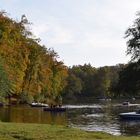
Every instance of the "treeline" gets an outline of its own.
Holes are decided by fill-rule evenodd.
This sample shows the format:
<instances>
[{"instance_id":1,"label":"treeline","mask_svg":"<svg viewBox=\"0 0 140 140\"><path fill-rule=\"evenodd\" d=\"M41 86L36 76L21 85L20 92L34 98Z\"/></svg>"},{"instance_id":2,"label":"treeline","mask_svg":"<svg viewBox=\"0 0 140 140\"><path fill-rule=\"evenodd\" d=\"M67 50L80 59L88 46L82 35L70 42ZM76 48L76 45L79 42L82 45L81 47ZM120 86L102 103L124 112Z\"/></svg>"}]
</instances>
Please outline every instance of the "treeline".
<instances>
[{"instance_id":1,"label":"treeline","mask_svg":"<svg viewBox=\"0 0 140 140\"><path fill-rule=\"evenodd\" d=\"M16 21L8 17L6 13L1 11L0 14L0 101L3 102L9 99L16 98L18 102L23 102L21 103L28 102L37 101L51 103L57 102L61 102L61 93L66 84L65 80L67 76L67 68L62 62L57 60L58 56L56 52L52 49L48 49L44 46L39 44L39 40L34 37L32 33L29 29L30 24L27 19L23 14L20 21Z\"/></svg>"},{"instance_id":2,"label":"treeline","mask_svg":"<svg viewBox=\"0 0 140 140\"><path fill-rule=\"evenodd\" d=\"M127 96L131 97L140 98L140 60L137 62L132 62L130 63L123 69L122 70L119 74L119 80L118 84L116 88L118 95L119 96L123 95L125 97L129 97Z\"/></svg>"},{"instance_id":3,"label":"treeline","mask_svg":"<svg viewBox=\"0 0 140 140\"><path fill-rule=\"evenodd\" d=\"M87 102L92 100L92 99L111 98L118 97L119 94L116 92L117 88L116 90L119 80L119 74L121 70L126 66L122 64L121 64L114 66L108 66L97 68L93 67L89 64L85 64L85 65L81 66L83 65L74 66L68 70L67 85L65 88L63 96L65 101L68 102L68 101L72 102L79 101Z\"/></svg>"},{"instance_id":4,"label":"treeline","mask_svg":"<svg viewBox=\"0 0 140 140\"><path fill-rule=\"evenodd\" d=\"M89 64L81 65L74 66L68 69L67 85L64 89L63 94L64 101L67 103L86 102L91 102L95 99L110 99L135 98L140 98L140 61L136 62L132 62L128 64L119 64L115 66L106 66L98 68L93 67Z\"/></svg>"},{"instance_id":5,"label":"treeline","mask_svg":"<svg viewBox=\"0 0 140 140\"><path fill-rule=\"evenodd\" d=\"M137 14L138 18L134 21L133 25L128 28L125 33L125 38L127 38L127 52L126 50L127 55L131 55L131 59L129 63L124 65L111 66L111 67L108 66L99 68L95 68L90 65L78 66L74 66L71 68L69 68L69 75L67 79L68 84L65 89L65 91L63 95L64 97L67 101L74 100L76 101L81 100L86 100L87 96L89 101L89 99L98 98L140 98L140 13Z\"/></svg>"},{"instance_id":6,"label":"treeline","mask_svg":"<svg viewBox=\"0 0 140 140\"><path fill-rule=\"evenodd\" d=\"M89 64L73 66L68 68L62 62L57 60L58 55L53 49L49 49L48 50L46 46L40 45L40 40L35 38L29 28L30 24L27 19L23 14L20 21L16 21L9 17L7 15L5 12L0 12L0 102L6 102L7 100L16 99L17 102L22 103L31 103L32 101L39 102L45 102L49 104L53 104L62 103L62 96L64 102L69 102L71 103L76 101L85 102L93 99L102 98L109 98L136 97L140 97L140 18L136 19L133 26L129 28L126 32L126 38L128 38L127 45L127 54L131 55L132 57L131 61L127 64L119 64L115 66L108 66L97 68L94 67Z\"/></svg>"}]
</instances>

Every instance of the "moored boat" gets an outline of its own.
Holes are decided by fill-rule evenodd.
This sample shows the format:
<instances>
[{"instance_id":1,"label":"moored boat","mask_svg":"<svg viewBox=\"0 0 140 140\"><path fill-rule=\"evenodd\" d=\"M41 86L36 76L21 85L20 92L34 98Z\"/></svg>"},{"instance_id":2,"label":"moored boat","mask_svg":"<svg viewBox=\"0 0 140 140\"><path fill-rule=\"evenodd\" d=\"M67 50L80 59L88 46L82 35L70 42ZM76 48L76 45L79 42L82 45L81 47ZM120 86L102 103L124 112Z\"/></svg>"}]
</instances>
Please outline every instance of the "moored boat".
<instances>
[{"instance_id":1,"label":"moored boat","mask_svg":"<svg viewBox=\"0 0 140 140\"><path fill-rule=\"evenodd\" d=\"M136 111L138 112L134 112L122 113L119 114L120 118L122 119L135 120L140 120L140 111Z\"/></svg>"},{"instance_id":2,"label":"moored boat","mask_svg":"<svg viewBox=\"0 0 140 140\"><path fill-rule=\"evenodd\" d=\"M43 103L38 103L34 102L29 105L32 107L48 107L48 105Z\"/></svg>"},{"instance_id":3,"label":"moored boat","mask_svg":"<svg viewBox=\"0 0 140 140\"><path fill-rule=\"evenodd\" d=\"M126 101L122 103L122 106L140 106L140 104L131 103L128 101Z\"/></svg>"},{"instance_id":4,"label":"moored boat","mask_svg":"<svg viewBox=\"0 0 140 140\"><path fill-rule=\"evenodd\" d=\"M4 106L4 105L1 101L0 103L0 107Z\"/></svg>"},{"instance_id":5,"label":"moored boat","mask_svg":"<svg viewBox=\"0 0 140 140\"><path fill-rule=\"evenodd\" d=\"M44 111L57 112L65 112L66 110L66 108L62 107L51 107L53 108L49 107L44 107L43 109Z\"/></svg>"},{"instance_id":6,"label":"moored boat","mask_svg":"<svg viewBox=\"0 0 140 140\"><path fill-rule=\"evenodd\" d=\"M130 104L130 102L126 101L122 103L122 105L129 106Z\"/></svg>"}]
</instances>

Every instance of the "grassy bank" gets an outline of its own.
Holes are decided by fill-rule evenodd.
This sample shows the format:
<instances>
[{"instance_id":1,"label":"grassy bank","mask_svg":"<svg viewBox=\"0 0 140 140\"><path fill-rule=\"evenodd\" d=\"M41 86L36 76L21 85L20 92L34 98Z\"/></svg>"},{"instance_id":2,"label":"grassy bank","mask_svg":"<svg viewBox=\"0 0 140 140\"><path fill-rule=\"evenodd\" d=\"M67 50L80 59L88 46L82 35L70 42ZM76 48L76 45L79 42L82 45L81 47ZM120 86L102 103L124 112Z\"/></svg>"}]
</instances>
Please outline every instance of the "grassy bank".
<instances>
[{"instance_id":1,"label":"grassy bank","mask_svg":"<svg viewBox=\"0 0 140 140\"><path fill-rule=\"evenodd\" d=\"M139 140L140 138L140 137L130 137L118 136L114 136L107 134L99 132L90 132L84 131L77 129L70 128L65 126L60 126L41 124L32 124L14 123L2 123L1 121L0 126L0 140Z\"/></svg>"}]
</instances>

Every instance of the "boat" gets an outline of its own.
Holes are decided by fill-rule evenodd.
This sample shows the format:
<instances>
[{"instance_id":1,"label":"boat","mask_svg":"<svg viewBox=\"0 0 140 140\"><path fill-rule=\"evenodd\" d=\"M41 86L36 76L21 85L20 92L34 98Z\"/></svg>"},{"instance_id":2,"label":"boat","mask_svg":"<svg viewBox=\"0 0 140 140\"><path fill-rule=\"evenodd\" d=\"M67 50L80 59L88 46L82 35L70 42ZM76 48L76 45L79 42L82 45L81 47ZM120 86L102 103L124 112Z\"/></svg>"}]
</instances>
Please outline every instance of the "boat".
<instances>
[{"instance_id":1,"label":"boat","mask_svg":"<svg viewBox=\"0 0 140 140\"><path fill-rule=\"evenodd\" d=\"M122 105L129 106L130 104L130 102L126 101L122 103Z\"/></svg>"},{"instance_id":2,"label":"boat","mask_svg":"<svg viewBox=\"0 0 140 140\"><path fill-rule=\"evenodd\" d=\"M1 101L0 103L0 107L4 106L4 105Z\"/></svg>"},{"instance_id":3,"label":"boat","mask_svg":"<svg viewBox=\"0 0 140 140\"><path fill-rule=\"evenodd\" d=\"M38 103L34 102L29 105L32 107L48 107L48 104L40 103Z\"/></svg>"},{"instance_id":4,"label":"boat","mask_svg":"<svg viewBox=\"0 0 140 140\"><path fill-rule=\"evenodd\" d=\"M136 104L128 102L129 101L126 101L122 103L122 106L130 106L128 107L135 106L140 106L140 104Z\"/></svg>"},{"instance_id":5,"label":"boat","mask_svg":"<svg viewBox=\"0 0 140 140\"><path fill-rule=\"evenodd\" d=\"M133 112L124 113L120 113L119 115L121 119L134 120L140 120L140 109L139 111Z\"/></svg>"},{"instance_id":6,"label":"boat","mask_svg":"<svg viewBox=\"0 0 140 140\"><path fill-rule=\"evenodd\" d=\"M66 108L64 107L51 107L53 108L49 107L44 107L43 109L44 111L57 112L65 112L66 110Z\"/></svg>"}]
</instances>

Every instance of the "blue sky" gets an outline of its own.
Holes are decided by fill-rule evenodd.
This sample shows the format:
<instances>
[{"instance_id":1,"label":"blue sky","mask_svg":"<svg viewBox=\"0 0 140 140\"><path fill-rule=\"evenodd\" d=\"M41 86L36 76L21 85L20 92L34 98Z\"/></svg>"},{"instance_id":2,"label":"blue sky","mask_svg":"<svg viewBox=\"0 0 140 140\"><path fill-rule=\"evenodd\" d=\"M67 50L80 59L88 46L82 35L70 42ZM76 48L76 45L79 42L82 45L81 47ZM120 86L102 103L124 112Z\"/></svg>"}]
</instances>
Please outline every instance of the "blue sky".
<instances>
[{"instance_id":1,"label":"blue sky","mask_svg":"<svg viewBox=\"0 0 140 140\"><path fill-rule=\"evenodd\" d=\"M126 57L125 53L126 49L126 39L124 39L124 34L126 30L133 22L136 17L136 12L140 10L140 0L0 0L0 9L6 11L12 19L20 20L21 15L25 14L29 21L33 23L31 26L32 31L35 35L37 37L41 38L41 43L45 45L49 48L53 48L59 55L61 60L68 66L76 65L80 64L89 63L96 67L108 65L115 65L119 63L127 63L130 57Z\"/></svg>"}]
</instances>

